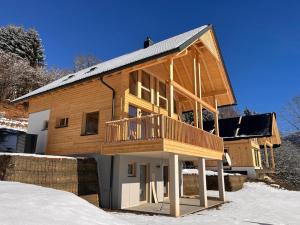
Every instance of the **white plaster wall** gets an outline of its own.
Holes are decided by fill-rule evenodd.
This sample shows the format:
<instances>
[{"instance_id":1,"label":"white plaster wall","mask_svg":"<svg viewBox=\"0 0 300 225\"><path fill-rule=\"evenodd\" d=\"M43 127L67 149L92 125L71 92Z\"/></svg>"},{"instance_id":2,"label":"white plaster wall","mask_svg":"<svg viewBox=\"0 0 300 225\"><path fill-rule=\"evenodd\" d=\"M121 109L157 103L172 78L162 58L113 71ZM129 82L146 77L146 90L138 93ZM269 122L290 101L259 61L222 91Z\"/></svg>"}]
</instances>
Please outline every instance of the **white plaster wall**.
<instances>
[{"instance_id":1,"label":"white plaster wall","mask_svg":"<svg viewBox=\"0 0 300 225\"><path fill-rule=\"evenodd\" d=\"M29 114L28 127L28 133L31 134L36 134L38 135L37 140L35 152L38 153L43 154L46 152L47 142L48 130L43 130L44 128L45 121L48 121L49 119L50 114L50 110L44 110L46 111L42 111Z\"/></svg>"},{"instance_id":2,"label":"white plaster wall","mask_svg":"<svg viewBox=\"0 0 300 225\"><path fill-rule=\"evenodd\" d=\"M126 156L116 156L115 161L114 173L113 204L114 208L126 208L136 206L140 204L139 198L140 180L140 165L146 164L150 165L150 183L152 180L152 174L156 175L155 176L155 185L156 189L157 197L159 201L163 201L163 179L162 174L163 170L162 165L167 163L160 159L148 158L144 157ZM127 168L129 163L136 163L136 177L128 177Z\"/></svg>"}]
</instances>

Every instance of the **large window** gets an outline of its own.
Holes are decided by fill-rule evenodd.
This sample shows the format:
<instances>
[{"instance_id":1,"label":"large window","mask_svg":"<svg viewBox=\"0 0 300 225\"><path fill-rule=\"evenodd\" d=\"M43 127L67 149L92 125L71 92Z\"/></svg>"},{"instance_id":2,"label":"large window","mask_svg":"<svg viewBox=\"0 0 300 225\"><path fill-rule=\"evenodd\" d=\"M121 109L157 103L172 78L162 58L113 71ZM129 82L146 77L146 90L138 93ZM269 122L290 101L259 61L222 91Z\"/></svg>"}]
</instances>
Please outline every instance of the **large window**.
<instances>
[{"instance_id":1,"label":"large window","mask_svg":"<svg viewBox=\"0 0 300 225\"><path fill-rule=\"evenodd\" d=\"M141 98L147 101L151 102L151 98L150 81L150 75L147 73L143 71L142 70L141 85Z\"/></svg>"},{"instance_id":2,"label":"large window","mask_svg":"<svg viewBox=\"0 0 300 225\"><path fill-rule=\"evenodd\" d=\"M129 75L129 93L136 96L140 97L140 98L159 106L165 109L167 109L167 94L166 83L163 82L158 80L157 78L153 77L148 73L142 70L141 69L140 73L137 71L131 72ZM153 90L153 94L151 93L151 89Z\"/></svg>"},{"instance_id":3,"label":"large window","mask_svg":"<svg viewBox=\"0 0 300 225\"><path fill-rule=\"evenodd\" d=\"M138 95L138 84L137 86L138 78L138 71L133 71L135 72L131 72L129 76L129 90L130 94L132 94L136 96Z\"/></svg>"},{"instance_id":4,"label":"large window","mask_svg":"<svg viewBox=\"0 0 300 225\"><path fill-rule=\"evenodd\" d=\"M92 112L90 113L86 113L85 116L85 121L83 135L91 135L98 134L99 116L99 112Z\"/></svg>"}]
</instances>

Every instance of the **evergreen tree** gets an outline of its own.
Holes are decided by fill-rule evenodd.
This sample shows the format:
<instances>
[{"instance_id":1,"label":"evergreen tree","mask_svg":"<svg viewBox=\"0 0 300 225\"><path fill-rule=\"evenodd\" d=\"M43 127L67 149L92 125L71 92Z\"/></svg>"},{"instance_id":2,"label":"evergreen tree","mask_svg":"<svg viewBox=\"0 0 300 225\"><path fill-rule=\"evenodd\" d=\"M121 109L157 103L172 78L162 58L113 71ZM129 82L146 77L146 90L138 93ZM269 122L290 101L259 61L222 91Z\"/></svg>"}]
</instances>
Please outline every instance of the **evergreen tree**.
<instances>
[{"instance_id":1,"label":"evergreen tree","mask_svg":"<svg viewBox=\"0 0 300 225\"><path fill-rule=\"evenodd\" d=\"M37 31L33 29L29 29L27 32L23 27L13 26L15 25L10 25L6 27L0 27L0 49L7 53L11 53L15 55L20 58L28 60L30 66L35 67L40 66L44 66L45 62L44 55L44 51L41 40Z\"/></svg>"}]
</instances>

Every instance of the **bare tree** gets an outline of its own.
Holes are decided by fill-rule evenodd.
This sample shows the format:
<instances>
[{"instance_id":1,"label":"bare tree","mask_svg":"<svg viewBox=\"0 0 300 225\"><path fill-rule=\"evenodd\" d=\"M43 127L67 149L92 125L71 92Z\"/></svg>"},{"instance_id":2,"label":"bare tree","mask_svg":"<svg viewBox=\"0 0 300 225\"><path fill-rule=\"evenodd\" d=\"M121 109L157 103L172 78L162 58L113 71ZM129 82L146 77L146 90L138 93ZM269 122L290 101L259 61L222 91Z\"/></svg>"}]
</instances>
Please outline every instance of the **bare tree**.
<instances>
[{"instance_id":1,"label":"bare tree","mask_svg":"<svg viewBox=\"0 0 300 225\"><path fill-rule=\"evenodd\" d=\"M28 60L19 58L15 55L10 53L6 53L0 50L0 100L4 101L8 99L13 99L36 89L52 81L57 79L62 76L66 75L68 71L56 69L52 69L48 70L43 67L32 67Z\"/></svg>"},{"instance_id":2,"label":"bare tree","mask_svg":"<svg viewBox=\"0 0 300 225\"><path fill-rule=\"evenodd\" d=\"M281 118L287 123L286 125L287 132L299 132L300 130L300 94L291 99L290 101L285 104L280 113Z\"/></svg>"},{"instance_id":3,"label":"bare tree","mask_svg":"<svg viewBox=\"0 0 300 225\"><path fill-rule=\"evenodd\" d=\"M75 56L74 63L74 68L76 72L83 69L93 66L101 62L98 58L92 55L80 55L76 57Z\"/></svg>"}]
</instances>

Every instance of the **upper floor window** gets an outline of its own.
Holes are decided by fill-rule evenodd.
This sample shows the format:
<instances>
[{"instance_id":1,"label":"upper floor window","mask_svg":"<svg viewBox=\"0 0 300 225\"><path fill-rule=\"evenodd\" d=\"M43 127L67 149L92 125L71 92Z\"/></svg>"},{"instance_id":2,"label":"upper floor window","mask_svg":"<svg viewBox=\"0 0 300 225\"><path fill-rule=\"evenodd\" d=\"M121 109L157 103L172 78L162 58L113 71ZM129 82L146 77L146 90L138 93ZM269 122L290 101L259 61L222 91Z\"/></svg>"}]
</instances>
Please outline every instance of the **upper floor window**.
<instances>
[{"instance_id":1,"label":"upper floor window","mask_svg":"<svg viewBox=\"0 0 300 225\"><path fill-rule=\"evenodd\" d=\"M166 84L160 81L159 82L159 106L166 109L167 108L167 104L166 89Z\"/></svg>"},{"instance_id":2,"label":"upper floor window","mask_svg":"<svg viewBox=\"0 0 300 225\"><path fill-rule=\"evenodd\" d=\"M143 71L142 70L141 85L141 98L147 101L151 102L151 98L150 81L150 75L147 73Z\"/></svg>"},{"instance_id":3,"label":"upper floor window","mask_svg":"<svg viewBox=\"0 0 300 225\"><path fill-rule=\"evenodd\" d=\"M138 84L137 86L138 80L138 71L133 71L135 72L131 72L129 76L129 90L130 94L132 94L136 96L138 95Z\"/></svg>"},{"instance_id":4,"label":"upper floor window","mask_svg":"<svg viewBox=\"0 0 300 225\"><path fill-rule=\"evenodd\" d=\"M85 116L83 135L91 135L98 134L99 116L99 112L93 112L89 113L86 113Z\"/></svg>"},{"instance_id":5,"label":"upper floor window","mask_svg":"<svg viewBox=\"0 0 300 225\"><path fill-rule=\"evenodd\" d=\"M66 116L65 118L58 118L56 122L56 128L59 128L68 127L68 124L69 120Z\"/></svg>"}]
</instances>

